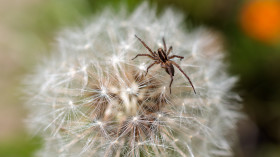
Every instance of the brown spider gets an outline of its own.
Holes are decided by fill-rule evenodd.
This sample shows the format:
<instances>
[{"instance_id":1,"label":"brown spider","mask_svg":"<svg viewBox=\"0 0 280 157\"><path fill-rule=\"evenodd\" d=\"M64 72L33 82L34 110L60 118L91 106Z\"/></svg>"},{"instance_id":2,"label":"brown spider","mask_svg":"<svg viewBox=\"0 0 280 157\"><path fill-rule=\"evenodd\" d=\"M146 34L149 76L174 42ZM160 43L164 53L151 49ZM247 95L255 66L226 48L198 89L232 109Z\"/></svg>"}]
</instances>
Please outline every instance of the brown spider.
<instances>
[{"instance_id":1,"label":"brown spider","mask_svg":"<svg viewBox=\"0 0 280 157\"><path fill-rule=\"evenodd\" d=\"M171 60L170 59L176 58L180 58L180 60L181 60L185 57L176 55L168 56L169 54L172 50L172 46L171 45L167 52L166 44L164 38L162 38L164 49L160 48L158 49L158 53L154 52L147 46L145 42L141 40L138 36L135 35L135 36L148 50L151 54L138 54L131 60L133 60L139 56L146 56L154 60L154 63L153 63L147 67L146 73L145 76L147 75L148 71L152 66L156 64L160 64L162 68L164 68L166 72L170 75L171 79L170 86L169 84L170 92L171 95L171 87L173 80L174 73L174 69L173 65L174 65L183 73L190 83L193 89L195 94L196 94L195 88L194 87L190 79L184 72L178 64Z\"/></svg>"}]
</instances>

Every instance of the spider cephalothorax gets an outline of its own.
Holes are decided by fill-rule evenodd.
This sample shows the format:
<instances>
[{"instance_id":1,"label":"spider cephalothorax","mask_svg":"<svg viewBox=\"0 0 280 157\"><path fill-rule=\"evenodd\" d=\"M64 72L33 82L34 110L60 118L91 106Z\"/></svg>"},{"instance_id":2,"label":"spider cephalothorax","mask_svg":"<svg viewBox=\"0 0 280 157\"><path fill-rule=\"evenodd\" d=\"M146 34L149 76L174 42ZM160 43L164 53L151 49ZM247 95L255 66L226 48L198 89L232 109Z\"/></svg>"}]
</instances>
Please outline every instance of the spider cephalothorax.
<instances>
[{"instance_id":1,"label":"spider cephalothorax","mask_svg":"<svg viewBox=\"0 0 280 157\"><path fill-rule=\"evenodd\" d=\"M184 57L183 56L173 55L169 56L169 55L172 50L172 46L169 47L168 52L167 49L166 44L164 38L162 38L164 49L160 48L159 48L157 53L152 51L146 44L145 42L141 40L138 36L135 35L135 36L148 50L151 54L138 54L131 60L133 60L139 56L146 56L154 60L154 62L150 65L147 67L146 76L148 72L148 71L152 66L156 64L160 64L162 68L164 68L166 72L170 75L171 79L170 86L169 84L170 92L171 95L171 87L173 80L174 73L174 69L173 65L175 65L184 75L187 78L191 85L194 91L194 93L196 93L195 89L190 79L184 72L178 64L171 60L170 59L176 58L180 58L181 61Z\"/></svg>"}]
</instances>

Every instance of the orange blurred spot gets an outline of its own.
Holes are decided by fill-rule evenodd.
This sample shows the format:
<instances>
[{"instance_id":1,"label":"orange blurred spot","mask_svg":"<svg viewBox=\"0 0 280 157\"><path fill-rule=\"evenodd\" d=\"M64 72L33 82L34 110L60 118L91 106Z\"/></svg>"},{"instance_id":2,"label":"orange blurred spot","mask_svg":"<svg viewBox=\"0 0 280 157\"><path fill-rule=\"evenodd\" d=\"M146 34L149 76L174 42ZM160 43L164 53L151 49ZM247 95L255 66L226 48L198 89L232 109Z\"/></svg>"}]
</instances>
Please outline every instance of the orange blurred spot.
<instances>
[{"instance_id":1,"label":"orange blurred spot","mask_svg":"<svg viewBox=\"0 0 280 157\"><path fill-rule=\"evenodd\" d=\"M249 2L243 7L243 8L241 12L241 25L246 33L254 38L258 39L265 42L273 42L280 38L280 1L278 0L254 0Z\"/></svg>"}]
</instances>

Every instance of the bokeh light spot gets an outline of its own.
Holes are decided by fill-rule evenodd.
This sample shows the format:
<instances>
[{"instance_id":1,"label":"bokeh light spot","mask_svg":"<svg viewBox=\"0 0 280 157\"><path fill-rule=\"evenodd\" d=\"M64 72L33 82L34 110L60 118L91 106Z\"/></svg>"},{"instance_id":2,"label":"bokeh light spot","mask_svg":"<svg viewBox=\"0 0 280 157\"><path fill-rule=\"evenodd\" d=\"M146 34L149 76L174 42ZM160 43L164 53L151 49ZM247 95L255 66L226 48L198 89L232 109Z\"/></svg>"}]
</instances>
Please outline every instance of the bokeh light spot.
<instances>
[{"instance_id":1,"label":"bokeh light spot","mask_svg":"<svg viewBox=\"0 0 280 157\"><path fill-rule=\"evenodd\" d=\"M277 41L280 37L280 1L276 0L254 0L256 1L251 1L244 5L240 15L240 22L243 29L248 35L258 40L265 42L269 42L269 43Z\"/></svg>"}]
</instances>

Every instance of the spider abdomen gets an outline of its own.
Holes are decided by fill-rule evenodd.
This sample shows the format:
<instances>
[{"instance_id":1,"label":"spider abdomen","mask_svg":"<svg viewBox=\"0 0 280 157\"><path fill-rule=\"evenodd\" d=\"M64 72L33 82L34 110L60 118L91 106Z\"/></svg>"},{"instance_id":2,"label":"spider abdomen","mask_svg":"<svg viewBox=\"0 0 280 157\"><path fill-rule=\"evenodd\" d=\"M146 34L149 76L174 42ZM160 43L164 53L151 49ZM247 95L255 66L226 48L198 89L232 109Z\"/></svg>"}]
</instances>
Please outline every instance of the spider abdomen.
<instances>
[{"instance_id":1,"label":"spider abdomen","mask_svg":"<svg viewBox=\"0 0 280 157\"><path fill-rule=\"evenodd\" d=\"M175 72L174 69L174 68L172 64L168 64L165 66L170 67L170 71L169 73L169 68L165 68L165 71L170 75L172 74L173 77ZM170 73L171 71L171 74Z\"/></svg>"}]
</instances>

